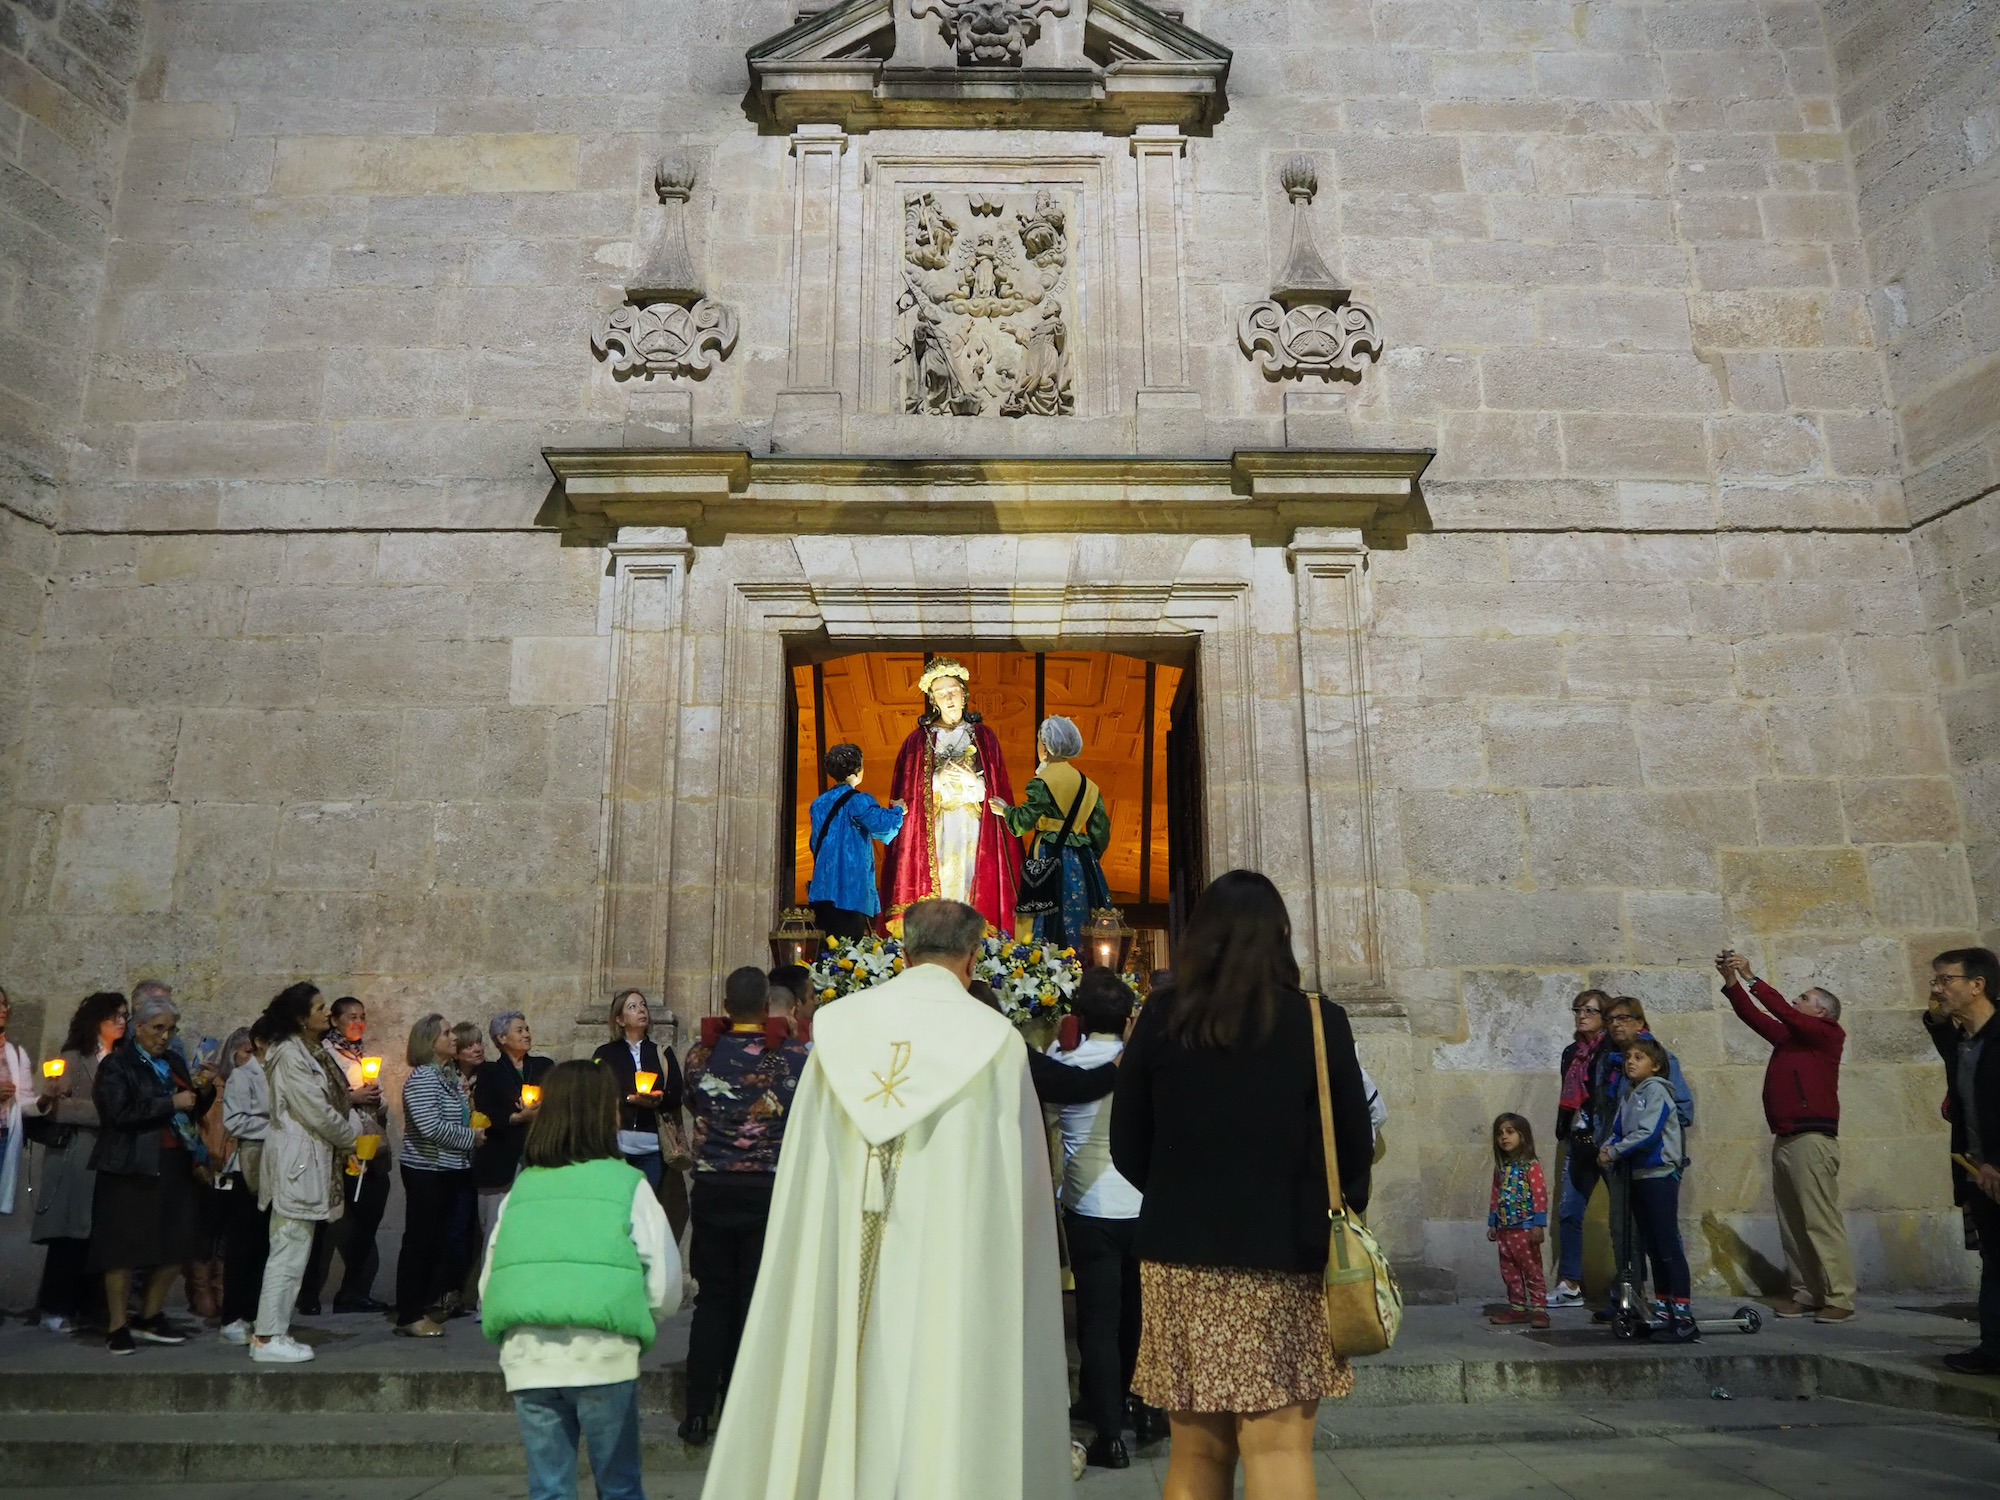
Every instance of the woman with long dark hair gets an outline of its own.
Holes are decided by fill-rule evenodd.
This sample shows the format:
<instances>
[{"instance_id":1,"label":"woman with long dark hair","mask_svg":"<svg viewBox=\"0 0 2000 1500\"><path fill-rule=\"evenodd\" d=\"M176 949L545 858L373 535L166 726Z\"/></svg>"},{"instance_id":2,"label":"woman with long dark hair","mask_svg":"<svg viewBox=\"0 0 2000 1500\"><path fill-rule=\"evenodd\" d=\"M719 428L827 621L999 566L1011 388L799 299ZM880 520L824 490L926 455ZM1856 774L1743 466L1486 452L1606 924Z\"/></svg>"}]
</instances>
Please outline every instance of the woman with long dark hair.
<instances>
[{"instance_id":1,"label":"woman with long dark hair","mask_svg":"<svg viewBox=\"0 0 2000 1500\"><path fill-rule=\"evenodd\" d=\"M1132 1387L1142 1401L1168 1410L1173 1444L1164 1492L1168 1500L1226 1500L1241 1458L1247 1500L1306 1500L1315 1494L1311 1446L1318 1401L1351 1393L1353 1373L1328 1345L1322 1286L1329 1245L1329 1206L1319 1118L1310 1004L1319 1006L1325 1033L1342 1191L1351 1207L1366 1208L1373 1133L1348 1018L1339 1005L1302 992L1286 903L1268 877L1239 869L1217 879L1197 901L1175 954L1172 985L1147 1001L1123 1055L1111 1129L1111 1156L1118 1171L1144 1194L1135 1240L1143 1291L1142 1343Z\"/></svg>"},{"instance_id":2,"label":"woman with long dark hair","mask_svg":"<svg viewBox=\"0 0 2000 1500\"><path fill-rule=\"evenodd\" d=\"M339 1220L346 1206L340 1173L358 1132L356 1118L350 1113L345 1076L334 1067L320 1043L332 1023L326 998L312 983L298 982L277 994L263 1013L265 1031L270 1037L263 1064L269 1087L270 1115L260 1173L259 1205L270 1211L268 1250L249 1358L259 1363L298 1363L314 1358L311 1347L291 1338L288 1331L318 1225Z\"/></svg>"},{"instance_id":3,"label":"woman with long dark hair","mask_svg":"<svg viewBox=\"0 0 2000 1500\"><path fill-rule=\"evenodd\" d=\"M50 1102L45 1111L55 1127L42 1147L40 1187L30 1239L47 1247L37 1302L44 1330L56 1333L70 1332L86 1310L90 1287L88 1261L94 1180L89 1161L98 1137L99 1115L92 1095L99 1064L126 1034L128 1009L124 994L98 991L85 999L75 1010L59 1054L64 1064L63 1076L46 1087Z\"/></svg>"}]
</instances>

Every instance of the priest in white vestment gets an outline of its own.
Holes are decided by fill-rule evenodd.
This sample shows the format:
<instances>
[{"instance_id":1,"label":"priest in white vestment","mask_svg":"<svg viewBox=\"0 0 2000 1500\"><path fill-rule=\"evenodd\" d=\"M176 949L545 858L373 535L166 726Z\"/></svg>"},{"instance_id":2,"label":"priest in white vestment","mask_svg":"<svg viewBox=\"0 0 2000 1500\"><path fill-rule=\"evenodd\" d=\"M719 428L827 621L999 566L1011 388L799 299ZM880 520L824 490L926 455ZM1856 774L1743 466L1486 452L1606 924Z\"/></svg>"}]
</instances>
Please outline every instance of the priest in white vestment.
<instances>
[{"instance_id":1,"label":"priest in white vestment","mask_svg":"<svg viewBox=\"0 0 2000 1500\"><path fill-rule=\"evenodd\" d=\"M816 1012L813 1050L787 1119L763 1261L708 1471L703 1500L1044 1500L1070 1491L1068 1390L1049 1155L1024 1047L1009 1023L965 992L986 919L957 901L917 902L904 916L905 973Z\"/></svg>"}]
</instances>

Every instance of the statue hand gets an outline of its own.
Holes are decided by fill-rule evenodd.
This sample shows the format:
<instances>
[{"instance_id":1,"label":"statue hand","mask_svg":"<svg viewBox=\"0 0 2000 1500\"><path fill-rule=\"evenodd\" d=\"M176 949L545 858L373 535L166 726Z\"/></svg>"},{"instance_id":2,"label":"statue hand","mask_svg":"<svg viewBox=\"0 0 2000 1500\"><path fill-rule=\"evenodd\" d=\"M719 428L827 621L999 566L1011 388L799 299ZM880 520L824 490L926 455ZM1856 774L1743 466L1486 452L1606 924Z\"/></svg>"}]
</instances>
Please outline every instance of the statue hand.
<instances>
[{"instance_id":1,"label":"statue hand","mask_svg":"<svg viewBox=\"0 0 2000 1500\"><path fill-rule=\"evenodd\" d=\"M996 816L1005 817L1011 809L1008 804L996 798L990 799L988 805L991 812Z\"/></svg>"}]
</instances>

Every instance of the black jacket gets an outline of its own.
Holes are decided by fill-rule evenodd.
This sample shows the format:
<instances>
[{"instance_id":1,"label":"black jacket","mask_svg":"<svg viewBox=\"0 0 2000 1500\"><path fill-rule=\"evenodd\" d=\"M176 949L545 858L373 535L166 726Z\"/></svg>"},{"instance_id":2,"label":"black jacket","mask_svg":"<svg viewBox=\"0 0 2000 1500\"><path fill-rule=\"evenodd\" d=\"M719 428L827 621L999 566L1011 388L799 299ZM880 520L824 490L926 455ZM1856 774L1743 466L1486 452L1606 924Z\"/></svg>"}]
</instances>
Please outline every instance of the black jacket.
<instances>
[{"instance_id":1,"label":"black jacket","mask_svg":"<svg viewBox=\"0 0 2000 1500\"><path fill-rule=\"evenodd\" d=\"M683 1097L683 1079L676 1056L671 1047L661 1051L649 1037L641 1042L641 1069L657 1074L656 1089L664 1095L658 1108L625 1103L626 1097L636 1091L634 1087L636 1071L629 1046L622 1036L600 1046L593 1055L593 1060L614 1070L619 1078L620 1128L625 1131L646 1132L656 1131L662 1110L671 1118L681 1109Z\"/></svg>"},{"instance_id":2,"label":"black jacket","mask_svg":"<svg viewBox=\"0 0 2000 1500\"><path fill-rule=\"evenodd\" d=\"M1994 1015L1978 1035L1984 1038L1974 1082L1976 1106L1981 1127L1986 1161L2000 1163L2000 1014ZM1925 1013L1922 1018L1932 1041L1945 1064L1947 1088L1946 1112L1950 1125L1950 1150L1956 1154L1968 1150L1965 1103L1960 1097L1957 1062L1965 1038L1954 1023ZM1961 1204L1978 1191L1955 1161L1952 1165L1955 1201Z\"/></svg>"},{"instance_id":3,"label":"black jacket","mask_svg":"<svg viewBox=\"0 0 2000 1500\"><path fill-rule=\"evenodd\" d=\"M1175 996L1168 989L1146 1003L1119 1065L1110 1143L1114 1166L1145 1195L1134 1242L1139 1259L1170 1263L1319 1273L1327 1262L1329 1214L1309 1012L1296 992L1282 1004L1269 1037L1228 1050L1182 1047L1165 1033ZM1349 1023L1342 1007L1321 999L1343 1195L1358 1210L1368 1202L1373 1145L1366 1093Z\"/></svg>"},{"instance_id":4,"label":"black jacket","mask_svg":"<svg viewBox=\"0 0 2000 1500\"><path fill-rule=\"evenodd\" d=\"M1118 1078L1118 1064L1110 1063L1087 1069L1073 1067L1027 1046L1031 1083L1041 1103L1058 1106L1092 1102L1111 1094Z\"/></svg>"},{"instance_id":5,"label":"black jacket","mask_svg":"<svg viewBox=\"0 0 2000 1500\"><path fill-rule=\"evenodd\" d=\"M474 1181L479 1188L503 1188L510 1186L516 1174L530 1123L508 1124L518 1107L523 1084L540 1084L555 1064L552 1058L529 1054L518 1071L504 1051L499 1058L480 1064L472 1089L472 1108L491 1120L483 1144L475 1150L473 1161Z\"/></svg>"},{"instance_id":6,"label":"black jacket","mask_svg":"<svg viewBox=\"0 0 2000 1500\"><path fill-rule=\"evenodd\" d=\"M173 1081L171 1087L161 1081L150 1058L129 1038L120 1042L99 1064L94 1082L93 1101L99 1113L100 1129L88 1163L90 1170L113 1175L160 1176L163 1130L170 1130L175 1112L172 1099L174 1092L194 1091L197 1101L189 1119L199 1118L215 1097L212 1086L194 1090L183 1058L170 1050L165 1056Z\"/></svg>"}]
</instances>

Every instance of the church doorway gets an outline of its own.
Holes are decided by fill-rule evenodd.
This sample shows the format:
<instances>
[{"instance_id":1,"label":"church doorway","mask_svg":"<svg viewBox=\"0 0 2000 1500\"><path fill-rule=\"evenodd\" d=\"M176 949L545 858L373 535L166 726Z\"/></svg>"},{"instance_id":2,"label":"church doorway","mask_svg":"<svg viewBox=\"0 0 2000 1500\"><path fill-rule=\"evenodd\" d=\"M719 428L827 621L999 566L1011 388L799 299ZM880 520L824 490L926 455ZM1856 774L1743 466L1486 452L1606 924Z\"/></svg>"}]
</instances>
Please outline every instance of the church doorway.
<instances>
[{"instance_id":1,"label":"church doorway","mask_svg":"<svg viewBox=\"0 0 2000 1500\"><path fill-rule=\"evenodd\" d=\"M1205 879L1196 665L1184 648L1151 652L974 650L939 644L929 650L954 656L971 670L970 707L998 737L1017 804L1035 770L1035 729L1044 716L1059 715L1075 721L1085 744L1073 764L1100 786L1113 830L1100 863L1113 900L1138 936L1137 962L1144 967L1165 967L1170 944ZM926 663L926 650L841 652L799 649L788 659L786 822L792 836L781 839L778 888L803 905L812 870L808 805L829 783L819 767L827 746L852 742L864 753L864 790L886 802L899 748L916 724L923 702L917 683Z\"/></svg>"}]
</instances>

